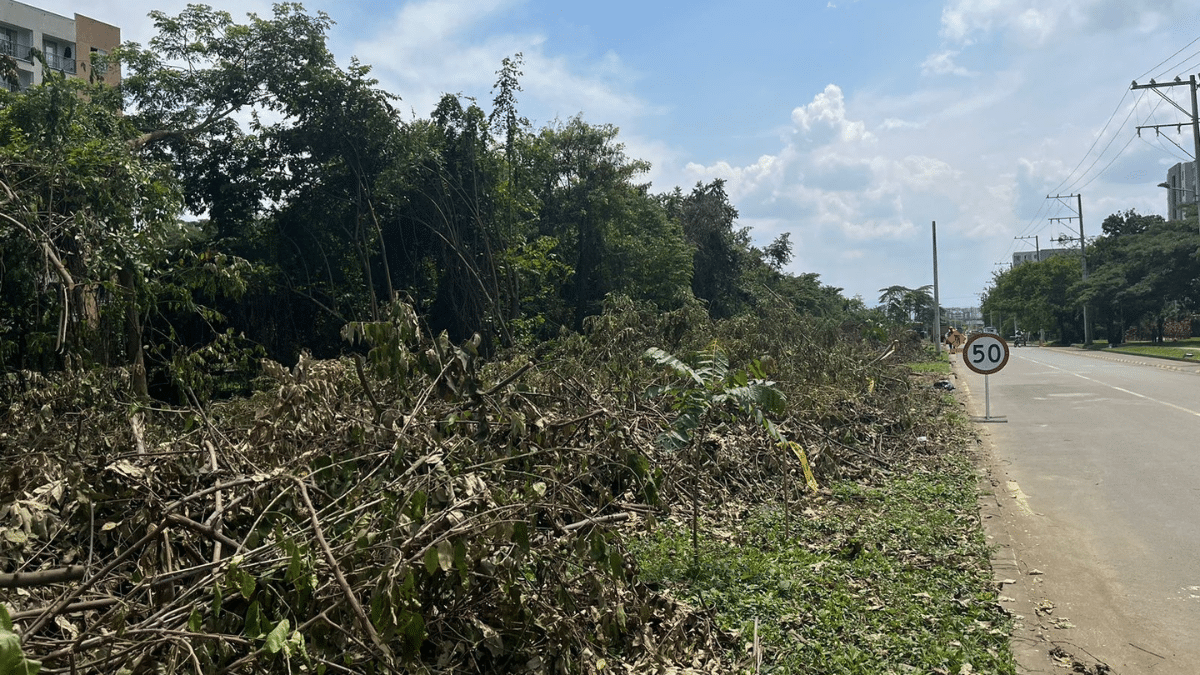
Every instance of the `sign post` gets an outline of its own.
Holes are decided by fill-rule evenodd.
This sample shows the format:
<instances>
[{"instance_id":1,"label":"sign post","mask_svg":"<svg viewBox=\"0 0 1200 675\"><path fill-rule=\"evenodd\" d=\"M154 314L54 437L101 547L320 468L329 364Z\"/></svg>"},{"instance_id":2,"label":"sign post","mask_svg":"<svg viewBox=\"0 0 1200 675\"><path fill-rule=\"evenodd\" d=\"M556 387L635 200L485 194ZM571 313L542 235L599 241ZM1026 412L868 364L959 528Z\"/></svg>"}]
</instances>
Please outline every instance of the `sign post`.
<instances>
[{"instance_id":1,"label":"sign post","mask_svg":"<svg viewBox=\"0 0 1200 675\"><path fill-rule=\"evenodd\" d=\"M985 381L985 417L979 421L990 422L1007 422L1006 417L991 417L990 412L990 388L989 375L999 371L1007 364L1009 357L1009 347L1006 341L998 335L985 333L978 333L968 339L963 349L963 359L966 366L974 372L984 375Z\"/></svg>"}]
</instances>

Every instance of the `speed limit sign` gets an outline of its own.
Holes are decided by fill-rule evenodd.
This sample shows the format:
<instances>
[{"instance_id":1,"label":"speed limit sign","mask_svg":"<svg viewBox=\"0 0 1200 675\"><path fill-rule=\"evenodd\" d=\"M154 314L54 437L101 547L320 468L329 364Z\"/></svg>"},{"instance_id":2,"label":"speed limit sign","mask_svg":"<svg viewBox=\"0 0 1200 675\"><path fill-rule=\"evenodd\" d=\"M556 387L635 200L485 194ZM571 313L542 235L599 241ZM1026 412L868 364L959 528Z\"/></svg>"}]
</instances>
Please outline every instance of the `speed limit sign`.
<instances>
[{"instance_id":1,"label":"speed limit sign","mask_svg":"<svg viewBox=\"0 0 1200 675\"><path fill-rule=\"evenodd\" d=\"M1009 348L1005 340L999 336L993 334L979 333L968 339L963 349L965 365L976 373L987 375L998 372L1005 366L1009 358Z\"/></svg>"}]
</instances>

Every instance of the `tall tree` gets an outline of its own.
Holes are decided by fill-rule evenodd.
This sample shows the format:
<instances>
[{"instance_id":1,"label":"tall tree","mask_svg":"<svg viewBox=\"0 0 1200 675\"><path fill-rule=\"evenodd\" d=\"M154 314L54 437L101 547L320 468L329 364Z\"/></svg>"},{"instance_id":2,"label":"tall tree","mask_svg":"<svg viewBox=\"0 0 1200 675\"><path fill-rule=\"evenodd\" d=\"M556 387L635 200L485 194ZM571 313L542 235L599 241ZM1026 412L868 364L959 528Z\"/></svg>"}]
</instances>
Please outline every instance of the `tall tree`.
<instances>
[{"instance_id":1,"label":"tall tree","mask_svg":"<svg viewBox=\"0 0 1200 675\"><path fill-rule=\"evenodd\" d=\"M1119 342L1128 326L1146 322L1157 340L1162 338L1164 321L1200 308L1200 239L1195 224L1184 221L1167 222L1157 215L1139 216L1133 211L1111 216L1104 222L1114 226L1089 249L1089 278L1078 285L1077 291L1084 300L1100 310L1101 318L1108 326L1110 340Z\"/></svg>"},{"instance_id":2,"label":"tall tree","mask_svg":"<svg viewBox=\"0 0 1200 675\"><path fill-rule=\"evenodd\" d=\"M1054 256L1044 261L1025 263L995 275L982 303L982 309L985 315L993 312L1017 317L1022 327L1030 330L1056 332L1066 342L1082 336L1079 298L1073 287L1081 277L1080 259L1067 256Z\"/></svg>"},{"instance_id":3,"label":"tall tree","mask_svg":"<svg viewBox=\"0 0 1200 675\"><path fill-rule=\"evenodd\" d=\"M109 363L121 350L132 370L135 394L145 395L147 389L141 318L149 303L143 291L148 270L165 256L167 240L176 233L180 200L176 185L166 166L135 154L131 142L139 133L121 112L121 101L114 90L48 73L44 84L21 94L3 93L0 103L0 249L6 271L2 302L11 323L0 327L0 342L9 342L19 365L49 365L50 352L73 354L85 363ZM123 340L109 341L112 328L123 325ZM52 326L53 342L37 339Z\"/></svg>"},{"instance_id":4,"label":"tall tree","mask_svg":"<svg viewBox=\"0 0 1200 675\"><path fill-rule=\"evenodd\" d=\"M745 307L748 296L741 284L743 274L748 268L750 248L748 228L735 228L739 211L730 203L723 179L715 179L707 184L697 183L692 192L680 200L678 214L686 237L693 248L693 266L692 289L696 297L705 300L709 305L710 314L715 318L725 318L735 314Z\"/></svg>"},{"instance_id":5,"label":"tall tree","mask_svg":"<svg viewBox=\"0 0 1200 675\"><path fill-rule=\"evenodd\" d=\"M635 181L649 169L647 162L629 159L617 139L618 130L610 125L593 126L577 117L564 124L547 127L532 139L525 153L528 163L528 184L540 205L538 212L538 235L555 238L564 261L574 269L563 295L572 308L572 316L562 322L580 330L585 317L599 314L605 295L616 290L632 297L666 303L680 302L690 267L679 222L670 220L659 199L650 194L647 186Z\"/></svg>"}]
</instances>

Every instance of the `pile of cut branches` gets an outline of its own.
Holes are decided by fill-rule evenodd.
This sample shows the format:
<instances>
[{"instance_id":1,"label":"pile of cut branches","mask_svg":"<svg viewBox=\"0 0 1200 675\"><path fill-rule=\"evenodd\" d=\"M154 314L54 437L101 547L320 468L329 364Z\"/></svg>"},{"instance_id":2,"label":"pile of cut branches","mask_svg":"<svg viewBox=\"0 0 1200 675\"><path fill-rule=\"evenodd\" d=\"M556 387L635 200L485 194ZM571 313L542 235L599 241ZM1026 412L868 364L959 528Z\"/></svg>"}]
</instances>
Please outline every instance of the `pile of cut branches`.
<instances>
[{"instance_id":1,"label":"pile of cut branches","mask_svg":"<svg viewBox=\"0 0 1200 675\"><path fill-rule=\"evenodd\" d=\"M878 353L791 318L789 334L772 343L766 327L781 318L765 316L757 331L750 324L707 325L692 308L660 315L617 299L583 336L567 337L538 355L483 359L473 341L458 345L426 333L411 307L397 303L388 322L347 325L344 336L360 353L327 362L302 357L292 369L267 360L256 394L247 399L179 408L147 406L127 400L128 382L116 371L10 376L0 442L0 653L21 640L13 662L40 663L42 673L437 672L724 672L738 667L739 651L707 612L642 584L626 536L656 519L679 518L689 502L719 510L721 503L801 498L786 491L786 476L799 473L805 455L822 475L884 471L900 455L927 448L913 439L937 434L938 397L922 396ZM792 404L772 423L801 453L785 452L757 421L728 411L698 440L704 451L689 456L661 441L677 412L644 392L673 378L642 358L652 345L679 352L724 349L731 360L768 370Z\"/></svg>"}]
</instances>

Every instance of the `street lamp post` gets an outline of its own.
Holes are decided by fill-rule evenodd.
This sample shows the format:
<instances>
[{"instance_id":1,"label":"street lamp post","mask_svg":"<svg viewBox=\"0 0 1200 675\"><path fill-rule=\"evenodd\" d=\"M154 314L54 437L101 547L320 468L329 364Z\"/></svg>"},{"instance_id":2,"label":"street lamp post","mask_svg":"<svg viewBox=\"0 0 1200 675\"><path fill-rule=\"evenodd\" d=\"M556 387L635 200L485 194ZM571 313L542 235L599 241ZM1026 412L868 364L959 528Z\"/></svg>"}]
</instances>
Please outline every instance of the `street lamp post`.
<instances>
[{"instance_id":1,"label":"street lamp post","mask_svg":"<svg viewBox=\"0 0 1200 675\"><path fill-rule=\"evenodd\" d=\"M1158 183L1158 187L1164 188L1173 192L1183 192L1186 199L1186 194L1190 191L1186 188L1182 188L1174 187L1165 182ZM1200 193L1197 193L1195 202L1192 204L1196 206L1196 213L1198 221L1198 227L1200 227Z\"/></svg>"}]
</instances>

